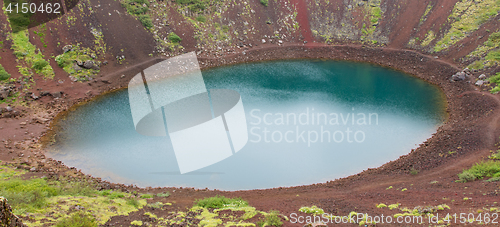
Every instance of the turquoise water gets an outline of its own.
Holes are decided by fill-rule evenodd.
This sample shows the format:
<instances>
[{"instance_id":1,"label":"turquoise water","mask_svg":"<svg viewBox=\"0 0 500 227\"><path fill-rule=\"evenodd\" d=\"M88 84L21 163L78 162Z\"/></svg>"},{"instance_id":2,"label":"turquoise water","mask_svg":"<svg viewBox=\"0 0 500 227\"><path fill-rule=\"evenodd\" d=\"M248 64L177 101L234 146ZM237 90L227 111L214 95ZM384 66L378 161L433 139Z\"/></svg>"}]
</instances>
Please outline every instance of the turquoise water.
<instances>
[{"instance_id":1,"label":"turquoise water","mask_svg":"<svg viewBox=\"0 0 500 227\"><path fill-rule=\"evenodd\" d=\"M126 89L108 94L71 112L57 123L60 128L49 156L92 175L109 181L142 186L167 186L205 188L228 190L256 189L319 183L358 173L365 169L377 167L407 153L431 136L445 119L445 98L437 87L401 72L369 64L338 61L294 60L241 64L202 71L208 89L233 89L240 93L246 115L249 137L249 141L243 149L223 161L187 174L180 174L169 137L149 137L138 134L134 128Z\"/></svg>"}]
</instances>

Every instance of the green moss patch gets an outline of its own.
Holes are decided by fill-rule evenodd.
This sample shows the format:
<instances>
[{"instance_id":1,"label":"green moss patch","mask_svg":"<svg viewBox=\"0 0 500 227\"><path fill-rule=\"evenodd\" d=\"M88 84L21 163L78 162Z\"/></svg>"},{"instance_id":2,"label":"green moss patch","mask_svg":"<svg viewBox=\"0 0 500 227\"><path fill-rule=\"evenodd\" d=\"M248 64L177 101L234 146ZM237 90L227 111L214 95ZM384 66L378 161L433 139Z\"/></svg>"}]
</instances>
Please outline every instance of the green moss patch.
<instances>
[{"instance_id":1,"label":"green moss patch","mask_svg":"<svg viewBox=\"0 0 500 227\"><path fill-rule=\"evenodd\" d=\"M0 81L6 80L10 78L11 76L4 68L0 63Z\"/></svg>"},{"instance_id":2,"label":"green moss patch","mask_svg":"<svg viewBox=\"0 0 500 227\"><path fill-rule=\"evenodd\" d=\"M230 207L234 208L239 207L244 207L248 206L248 202L245 201L240 198L225 198L227 197L216 195L218 196L206 198L200 200L196 200L194 205L199 207L206 208L221 208Z\"/></svg>"},{"instance_id":3,"label":"green moss patch","mask_svg":"<svg viewBox=\"0 0 500 227\"><path fill-rule=\"evenodd\" d=\"M128 13L132 15L137 17L139 21L143 24L143 26L149 29L153 27L153 25L152 21L150 17L147 13L149 12L149 6L150 4L148 0L125 0L121 3L124 8L126 8Z\"/></svg>"},{"instance_id":4,"label":"green moss patch","mask_svg":"<svg viewBox=\"0 0 500 227\"><path fill-rule=\"evenodd\" d=\"M499 178L500 176L500 162L492 160L489 160L489 161L478 163L473 166L469 169L463 171L462 173L458 174L458 176L460 180L460 182L464 182L473 181L477 179L482 179L486 177L493 178Z\"/></svg>"},{"instance_id":5,"label":"green moss patch","mask_svg":"<svg viewBox=\"0 0 500 227\"><path fill-rule=\"evenodd\" d=\"M209 0L176 0L176 3L181 4L187 7L190 11L195 12L201 13L202 12L206 9L209 4Z\"/></svg>"},{"instance_id":6,"label":"green moss patch","mask_svg":"<svg viewBox=\"0 0 500 227\"><path fill-rule=\"evenodd\" d=\"M64 218L57 222L55 226L58 227L97 227L98 225L97 221L96 220L93 216L88 213L81 211L73 213L70 217Z\"/></svg>"},{"instance_id":7,"label":"green moss patch","mask_svg":"<svg viewBox=\"0 0 500 227\"><path fill-rule=\"evenodd\" d=\"M27 31L20 31L16 33L11 33L12 47L20 65L18 67L20 73L27 77L31 77L32 73L31 69L35 71L35 73L43 75L47 79L51 79L55 76L52 68L47 60L45 60L43 55L36 46L30 43ZM27 70L22 68L23 62L27 66Z\"/></svg>"},{"instance_id":8,"label":"green moss patch","mask_svg":"<svg viewBox=\"0 0 500 227\"><path fill-rule=\"evenodd\" d=\"M489 78L488 79L491 83L495 83L497 85L491 89L490 92L496 94L494 93L498 93L500 90L500 72L496 74L497 75L492 76Z\"/></svg>"},{"instance_id":9,"label":"green moss patch","mask_svg":"<svg viewBox=\"0 0 500 227\"><path fill-rule=\"evenodd\" d=\"M465 0L459 1L455 4L452 14L448 18L451 23L451 27L441 40L439 40L434 48L434 51L438 52L446 49L463 39L476 30L493 16L497 15L500 8L500 0L486 0L478 1Z\"/></svg>"},{"instance_id":10,"label":"green moss patch","mask_svg":"<svg viewBox=\"0 0 500 227\"><path fill-rule=\"evenodd\" d=\"M16 170L12 167L0 165L0 194L6 198L13 209L13 213L21 217L24 223L29 226L42 226L46 225L67 226L97 226L97 224L103 224L108 221L111 217L119 215L127 215L131 212L139 210L147 204L146 200L136 198L132 194L108 190L102 191L97 191L92 183L81 181L72 181L61 177L57 180L49 180L42 178L34 178L26 180L21 178L25 171ZM87 223L84 225L72 225L75 223Z\"/></svg>"},{"instance_id":11,"label":"green moss patch","mask_svg":"<svg viewBox=\"0 0 500 227\"><path fill-rule=\"evenodd\" d=\"M182 40L178 35L173 32L171 32L170 34L169 32L168 38L171 42L176 43L180 43Z\"/></svg>"},{"instance_id":12,"label":"green moss patch","mask_svg":"<svg viewBox=\"0 0 500 227\"><path fill-rule=\"evenodd\" d=\"M298 210L301 212L308 213L306 214L320 215L324 214L324 210L320 208L317 207L317 206L314 206L310 207L302 207Z\"/></svg>"},{"instance_id":13,"label":"green moss patch","mask_svg":"<svg viewBox=\"0 0 500 227\"><path fill-rule=\"evenodd\" d=\"M100 70L96 68L90 69L83 68L78 66L77 62L83 63L88 60L93 61L92 56L95 56L95 52L89 48L83 48L79 46L81 45L77 45L72 47L71 46L71 50L64 53L55 57L55 61L57 62L58 66L64 69L64 71L68 73L78 81L86 81L90 79L95 77L95 74L99 73ZM99 64L100 62L98 61L94 64Z\"/></svg>"}]
</instances>

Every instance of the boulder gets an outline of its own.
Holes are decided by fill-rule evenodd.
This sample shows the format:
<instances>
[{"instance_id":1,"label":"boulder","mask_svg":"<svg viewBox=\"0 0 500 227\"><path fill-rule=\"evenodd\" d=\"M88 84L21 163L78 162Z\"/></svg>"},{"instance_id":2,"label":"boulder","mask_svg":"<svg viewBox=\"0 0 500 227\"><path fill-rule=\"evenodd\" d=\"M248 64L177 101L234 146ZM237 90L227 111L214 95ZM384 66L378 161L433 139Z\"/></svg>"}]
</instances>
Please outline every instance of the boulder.
<instances>
[{"instance_id":1,"label":"boulder","mask_svg":"<svg viewBox=\"0 0 500 227\"><path fill-rule=\"evenodd\" d=\"M40 94L40 96L46 96L50 94L50 92L46 91L41 91Z\"/></svg>"},{"instance_id":2,"label":"boulder","mask_svg":"<svg viewBox=\"0 0 500 227\"><path fill-rule=\"evenodd\" d=\"M452 76L452 80L455 81L461 81L466 79L466 73L464 72L458 72Z\"/></svg>"},{"instance_id":3,"label":"boulder","mask_svg":"<svg viewBox=\"0 0 500 227\"><path fill-rule=\"evenodd\" d=\"M82 70L82 67L77 64L79 63L74 63L76 64L72 64L74 65L72 66L75 71L78 72Z\"/></svg>"},{"instance_id":4,"label":"boulder","mask_svg":"<svg viewBox=\"0 0 500 227\"><path fill-rule=\"evenodd\" d=\"M62 48L62 49L64 53L68 52L73 50L72 45L67 45Z\"/></svg>"},{"instance_id":5,"label":"boulder","mask_svg":"<svg viewBox=\"0 0 500 227\"><path fill-rule=\"evenodd\" d=\"M34 101L35 100L39 99L39 96L37 96L33 93L32 92L31 97Z\"/></svg>"},{"instance_id":6,"label":"boulder","mask_svg":"<svg viewBox=\"0 0 500 227\"><path fill-rule=\"evenodd\" d=\"M88 69L92 69L94 66L94 62L90 60L86 60L83 64L83 68Z\"/></svg>"},{"instance_id":7,"label":"boulder","mask_svg":"<svg viewBox=\"0 0 500 227\"><path fill-rule=\"evenodd\" d=\"M75 60L76 65L81 66L79 67L83 67L83 63L84 64L81 60Z\"/></svg>"},{"instance_id":8,"label":"boulder","mask_svg":"<svg viewBox=\"0 0 500 227\"><path fill-rule=\"evenodd\" d=\"M31 120L33 120L33 122L41 124L43 124L49 121L50 120L42 117L35 117Z\"/></svg>"},{"instance_id":9,"label":"boulder","mask_svg":"<svg viewBox=\"0 0 500 227\"><path fill-rule=\"evenodd\" d=\"M486 82L482 80L477 80L479 81L476 81L475 85L480 86L481 86Z\"/></svg>"},{"instance_id":10,"label":"boulder","mask_svg":"<svg viewBox=\"0 0 500 227\"><path fill-rule=\"evenodd\" d=\"M0 226L11 227L24 227L27 225L24 225L18 217L12 213L12 208L8 205L7 201L4 197L0 197Z\"/></svg>"},{"instance_id":11,"label":"boulder","mask_svg":"<svg viewBox=\"0 0 500 227\"><path fill-rule=\"evenodd\" d=\"M486 79L487 78L485 74L482 74L477 78L482 79Z\"/></svg>"},{"instance_id":12,"label":"boulder","mask_svg":"<svg viewBox=\"0 0 500 227\"><path fill-rule=\"evenodd\" d=\"M10 93L10 89L4 87L0 87L0 100L7 99L5 98L9 97Z\"/></svg>"},{"instance_id":13,"label":"boulder","mask_svg":"<svg viewBox=\"0 0 500 227\"><path fill-rule=\"evenodd\" d=\"M51 93L51 97L52 96L55 98L61 98L62 96L62 92L58 91L60 92L57 92Z\"/></svg>"}]
</instances>

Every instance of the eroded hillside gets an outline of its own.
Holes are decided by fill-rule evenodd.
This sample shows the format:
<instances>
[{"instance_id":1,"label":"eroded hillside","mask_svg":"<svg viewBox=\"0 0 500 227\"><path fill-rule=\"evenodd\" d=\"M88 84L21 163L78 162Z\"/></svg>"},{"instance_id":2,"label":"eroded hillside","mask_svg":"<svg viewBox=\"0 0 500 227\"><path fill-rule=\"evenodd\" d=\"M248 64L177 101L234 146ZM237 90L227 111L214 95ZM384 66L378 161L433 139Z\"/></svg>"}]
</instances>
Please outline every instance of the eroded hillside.
<instances>
[{"instance_id":1,"label":"eroded hillside","mask_svg":"<svg viewBox=\"0 0 500 227\"><path fill-rule=\"evenodd\" d=\"M1 64L12 78L24 78L25 82L40 78L62 80L85 81L102 75L100 68L111 70L142 62L153 56L170 56L195 50L199 56L212 58L263 46L313 43L322 44L361 44L369 46L386 46L392 48L414 49L474 69L496 68L500 57L499 18L500 0L470 1L443 0L433 1L371 0L272 0L268 1L250 0L244 1L212 0L187 0L165 1L137 0L105 1L101 0L82 0L64 16L40 26L16 33L12 33L12 27L7 19L5 6L0 18L2 23ZM88 59L93 65L82 66ZM489 75L495 70L487 70ZM79 65L74 65L75 59Z\"/></svg>"}]
</instances>

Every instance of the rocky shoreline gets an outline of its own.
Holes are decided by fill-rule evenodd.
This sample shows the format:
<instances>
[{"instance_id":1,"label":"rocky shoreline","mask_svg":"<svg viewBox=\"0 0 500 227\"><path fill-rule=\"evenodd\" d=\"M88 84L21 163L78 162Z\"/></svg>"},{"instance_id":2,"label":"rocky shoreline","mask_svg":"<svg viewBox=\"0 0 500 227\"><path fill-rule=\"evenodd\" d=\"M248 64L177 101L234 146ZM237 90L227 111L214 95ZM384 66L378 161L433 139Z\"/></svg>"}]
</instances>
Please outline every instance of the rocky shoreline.
<instances>
[{"instance_id":1,"label":"rocky shoreline","mask_svg":"<svg viewBox=\"0 0 500 227\"><path fill-rule=\"evenodd\" d=\"M204 69L248 62L267 61L289 59L325 59L368 62L402 71L408 73L438 86L443 90L448 99L448 111L450 115L449 121L440 128L448 127L455 117L453 110L457 108L452 97L464 92L473 90L473 86L468 86L471 82L461 80L456 82L452 82L458 70L457 66L438 61L429 56L422 55L412 51L396 51L388 49L359 46L335 46L291 45L280 47L266 47L244 51L240 53L222 58L199 58L200 67ZM32 171L46 171L50 174L62 172L66 169L74 170L74 168L67 168L61 162L45 158L43 152L43 145L49 143L53 138L54 133L58 130L51 124L59 118L64 117L66 111L73 109L109 92L125 88L131 76L135 75L137 70L146 68L148 64L156 64L157 60L128 70L121 75L114 73L87 83L78 84L78 86L89 86L93 87L93 93L97 90L97 94L93 96L68 98L61 92L41 92L40 97L47 97L48 101L42 99L38 111L33 111L26 108L19 108L4 107L3 109L8 115L4 116L19 124L21 128L29 130L31 125L42 124L48 129L31 141L18 141L4 142L4 147L10 149L20 147L17 162L26 166L22 167ZM36 147L38 151L26 157L21 150L28 150ZM82 176L80 172L75 171L75 174ZM28 119L23 122L23 118Z\"/></svg>"},{"instance_id":2,"label":"rocky shoreline","mask_svg":"<svg viewBox=\"0 0 500 227\"><path fill-rule=\"evenodd\" d=\"M192 204L193 199L218 194L245 197L257 204L257 208L263 209L279 206L285 214L292 211L297 204L307 203L337 196L343 201L349 201L359 207L364 207L363 203L345 194L338 195L342 191L346 192L361 185L381 184L399 179L404 182L412 169L424 172L444 171L447 178L452 179L457 169L478 159L494 146L498 139L492 135L498 131L495 127L484 131L499 110L498 99L491 95L479 92L473 84L473 78L478 77L477 72L472 72L462 80L454 80L452 76L463 71L454 65L413 51L343 45L334 46L291 44L277 47L259 47L222 58L199 58L200 65L203 69L247 62L265 61L285 59L326 59L368 62L408 73L437 86L443 91L447 99L448 120L438 129L434 136L421 144L418 148L394 161L389 162L378 168L365 170L361 173L344 178L316 184L289 188L227 192L216 190L185 188L139 188L135 186L111 183L85 174L74 168L67 167L59 161L44 157L44 145L51 142L57 130L54 126L54 121L64 117L65 113L109 92L125 88L131 78L139 71L161 60L156 59L116 72L106 72L106 66L101 69L104 76L85 83L66 83L59 85L58 89L68 85L79 91L86 90L90 91L76 95L60 93L60 97L51 93L29 102L31 107L16 107L7 112L18 111L19 115L0 118L5 123L0 132L0 137L5 138L0 159L29 171L34 175L58 179L62 176L77 180L83 179L96 183L99 189L118 189L129 192L134 191L152 192L166 190L174 191L172 198L177 199L179 206ZM422 185L422 195L427 193L425 186L428 182L428 176L419 181L415 181L415 185ZM309 196L294 198L295 194L306 191ZM453 155L442 155L442 151L457 150ZM32 137L12 137L12 133L30 135ZM418 197L405 199L409 203L415 203ZM334 189L338 192L333 195L326 192ZM351 207L339 208L347 211ZM453 164L460 160L461 165ZM282 201L288 201L285 207Z\"/></svg>"}]
</instances>

